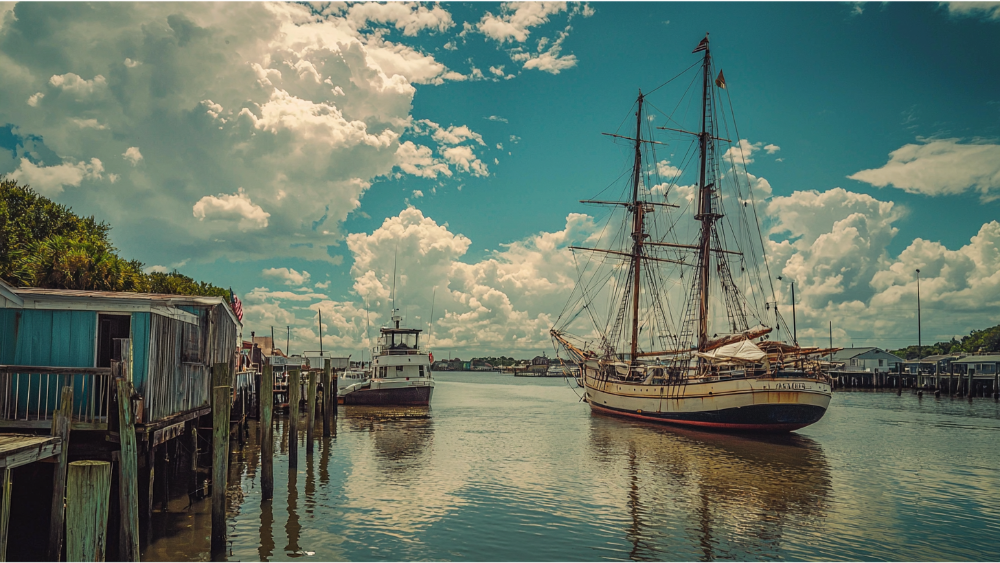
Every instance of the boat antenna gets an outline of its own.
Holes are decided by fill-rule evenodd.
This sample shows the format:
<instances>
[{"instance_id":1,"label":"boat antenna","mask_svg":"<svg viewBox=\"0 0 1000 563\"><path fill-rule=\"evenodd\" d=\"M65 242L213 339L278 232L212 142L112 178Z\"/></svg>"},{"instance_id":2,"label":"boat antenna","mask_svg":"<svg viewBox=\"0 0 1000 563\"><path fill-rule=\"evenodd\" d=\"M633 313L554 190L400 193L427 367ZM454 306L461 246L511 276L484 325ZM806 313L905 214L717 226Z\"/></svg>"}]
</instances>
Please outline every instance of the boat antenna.
<instances>
[{"instance_id":1,"label":"boat antenna","mask_svg":"<svg viewBox=\"0 0 1000 563\"><path fill-rule=\"evenodd\" d=\"M436 286L432 292L432 303L430 320L429 325L428 346L429 348L433 333L434 311L434 307L436 292Z\"/></svg>"},{"instance_id":2,"label":"boat antenna","mask_svg":"<svg viewBox=\"0 0 1000 563\"><path fill-rule=\"evenodd\" d=\"M392 285L392 316L395 316L396 309L395 304L395 296L396 274L396 264L398 248L398 241L397 243L394 252L393 274Z\"/></svg>"}]
</instances>

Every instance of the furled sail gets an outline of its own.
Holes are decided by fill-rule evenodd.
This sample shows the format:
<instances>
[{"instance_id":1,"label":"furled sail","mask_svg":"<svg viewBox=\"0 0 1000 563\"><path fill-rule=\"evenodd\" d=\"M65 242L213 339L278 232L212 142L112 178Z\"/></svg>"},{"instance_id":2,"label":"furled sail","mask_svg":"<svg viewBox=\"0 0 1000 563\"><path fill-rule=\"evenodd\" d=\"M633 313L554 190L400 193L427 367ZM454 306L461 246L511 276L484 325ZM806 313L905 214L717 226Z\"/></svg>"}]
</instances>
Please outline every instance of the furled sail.
<instances>
[{"instance_id":1,"label":"furled sail","mask_svg":"<svg viewBox=\"0 0 1000 563\"><path fill-rule=\"evenodd\" d=\"M726 345L708 352L697 352L696 355L709 361L715 363L752 363L761 361L766 355L766 353L749 340L743 340L738 342Z\"/></svg>"}]
</instances>

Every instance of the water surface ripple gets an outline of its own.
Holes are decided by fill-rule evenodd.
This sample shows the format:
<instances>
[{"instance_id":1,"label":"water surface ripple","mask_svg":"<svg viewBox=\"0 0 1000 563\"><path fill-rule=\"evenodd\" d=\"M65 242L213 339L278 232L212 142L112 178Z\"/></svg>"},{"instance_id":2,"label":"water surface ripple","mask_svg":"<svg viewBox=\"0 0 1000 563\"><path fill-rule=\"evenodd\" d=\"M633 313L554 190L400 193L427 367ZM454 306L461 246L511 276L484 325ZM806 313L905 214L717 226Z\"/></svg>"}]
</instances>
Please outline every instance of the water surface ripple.
<instances>
[{"instance_id":1,"label":"water surface ripple","mask_svg":"<svg viewBox=\"0 0 1000 563\"><path fill-rule=\"evenodd\" d=\"M1000 406L988 399L918 398L913 394L837 392L825 418L811 427L783 436L735 436L680 430L591 414L564 380L518 378L494 374L439 373L432 408L340 407L335 438L318 439L314 455L305 456L305 429L299 431L299 470L288 473L286 420L276 420L275 499L261 503L259 485L259 447L254 441L230 459L230 560L283 560L301 557L336 561L431 560L513 561L638 560L948 560L996 560L1000 552L1000 432ZM154 540L143 552L144 560L209 560L210 509L206 500L186 508L186 498L156 516Z\"/></svg>"}]
</instances>

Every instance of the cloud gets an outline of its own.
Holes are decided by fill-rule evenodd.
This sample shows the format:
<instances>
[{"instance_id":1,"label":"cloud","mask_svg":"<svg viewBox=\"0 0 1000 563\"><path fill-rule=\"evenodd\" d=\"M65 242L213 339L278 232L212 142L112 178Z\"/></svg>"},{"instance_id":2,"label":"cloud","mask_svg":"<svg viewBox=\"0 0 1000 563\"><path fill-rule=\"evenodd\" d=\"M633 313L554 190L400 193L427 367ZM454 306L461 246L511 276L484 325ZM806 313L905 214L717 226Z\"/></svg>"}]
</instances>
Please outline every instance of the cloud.
<instances>
[{"instance_id":1,"label":"cloud","mask_svg":"<svg viewBox=\"0 0 1000 563\"><path fill-rule=\"evenodd\" d=\"M723 155L723 159L738 166L742 166L744 163L748 165L754 163L753 153L763 148L763 142L752 143L746 139L740 139L736 145L732 145ZM766 149L770 155L779 148L773 145L767 145L775 150Z\"/></svg>"},{"instance_id":2,"label":"cloud","mask_svg":"<svg viewBox=\"0 0 1000 563\"><path fill-rule=\"evenodd\" d=\"M889 185L908 192L933 196L958 194L971 190L979 192L983 200L993 200L1000 196L1000 145L984 143L963 144L957 139L924 140L921 144L908 144L890 153L890 160L881 168L860 171L848 177L882 188Z\"/></svg>"},{"instance_id":3,"label":"cloud","mask_svg":"<svg viewBox=\"0 0 1000 563\"><path fill-rule=\"evenodd\" d=\"M508 119L503 117L492 115L484 118L491 121L493 121L507 123L508 123Z\"/></svg>"},{"instance_id":4,"label":"cloud","mask_svg":"<svg viewBox=\"0 0 1000 563\"><path fill-rule=\"evenodd\" d=\"M92 80L86 80L74 73L67 73L63 75L52 75L48 83L53 87L69 93L81 98L89 96L103 89L108 85L103 75L96 75Z\"/></svg>"},{"instance_id":5,"label":"cloud","mask_svg":"<svg viewBox=\"0 0 1000 563\"><path fill-rule=\"evenodd\" d=\"M137 147L129 147L122 155L125 159L132 163L133 166L137 165L139 161L143 160L143 156Z\"/></svg>"},{"instance_id":6,"label":"cloud","mask_svg":"<svg viewBox=\"0 0 1000 563\"><path fill-rule=\"evenodd\" d=\"M426 178L437 178L439 174L448 177L452 176L452 171L446 163L434 158L433 151L427 146L417 145L410 141L404 141L398 148L396 152L396 164L404 173Z\"/></svg>"},{"instance_id":7,"label":"cloud","mask_svg":"<svg viewBox=\"0 0 1000 563\"><path fill-rule=\"evenodd\" d=\"M512 60L523 62L523 69L534 69L555 74L575 66L577 62L575 55L560 56L562 44L568 36L569 26L565 31L559 32L557 38L546 51L542 51L548 44L548 39L544 37L538 42L538 53L516 52L511 55Z\"/></svg>"},{"instance_id":8,"label":"cloud","mask_svg":"<svg viewBox=\"0 0 1000 563\"><path fill-rule=\"evenodd\" d=\"M447 144L456 145L468 140L473 140L482 146L486 145L481 135L473 131L467 126L451 126L444 128L432 121L424 119L416 122L414 129L417 134L424 134L429 132L434 140L442 144ZM421 126L427 127L426 131Z\"/></svg>"},{"instance_id":9,"label":"cloud","mask_svg":"<svg viewBox=\"0 0 1000 563\"><path fill-rule=\"evenodd\" d=\"M486 164L476 157L471 147L463 145L445 148L441 152L442 156L448 161L463 171L468 172L476 176L488 176L489 172Z\"/></svg>"},{"instance_id":10,"label":"cloud","mask_svg":"<svg viewBox=\"0 0 1000 563\"><path fill-rule=\"evenodd\" d=\"M266 278L270 278L280 280L286 285L301 286L309 283L310 279L310 275L307 271L299 272L293 269L285 268L271 268L262 270L261 275Z\"/></svg>"},{"instance_id":11,"label":"cloud","mask_svg":"<svg viewBox=\"0 0 1000 563\"><path fill-rule=\"evenodd\" d=\"M454 26L445 7L427 4L381 4L329 5L317 10L303 4L148 3L131 5L108 4L95 8L82 5L23 4L2 23L5 40L0 46L5 78L0 84L0 116L49 155L43 163L33 156L18 174L78 212L113 223L122 252L149 263L211 262L223 256L234 261L282 256L332 262L332 248L343 241L342 223L359 205L371 182L405 172L440 178L455 172L434 147L422 148L401 138L421 116L411 116L416 86L465 79L423 49L413 34L440 33ZM142 161L124 157L133 146L141 147ZM110 167L106 173L94 170L92 158ZM456 122L448 127L456 135L465 126ZM112 176L117 182L90 182ZM192 215L193 204L205 214ZM231 193L239 185L244 195ZM221 212L232 220L217 220Z\"/></svg>"},{"instance_id":12,"label":"cloud","mask_svg":"<svg viewBox=\"0 0 1000 563\"><path fill-rule=\"evenodd\" d=\"M269 213L264 211L260 206L252 203L249 197L241 187L236 194L220 194L216 196L203 196L193 207L193 215L200 220L238 221L238 228L244 231L254 229L262 229L268 226Z\"/></svg>"},{"instance_id":13,"label":"cloud","mask_svg":"<svg viewBox=\"0 0 1000 563\"><path fill-rule=\"evenodd\" d=\"M424 196L423 192L420 190L413 190L412 195L414 199L420 198Z\"/></svg>"},{"instance_id":14,"label":"cloud","mask_svg":"<svg viewBox=\"0 0 1000 563\"><path fill-rule=\"evenodd\" d=\"M780 147L776 145L772 144L768 144L763 147L763 148L767 153L767 154L771 155L779 151Z\"/></svg>"},{"instance_id":15,"label":"cloud","mask_svg":"<svg viewBox=\"0 0 1000 563\"><path fill-rule=\"evenodd\" d=\"M567 7L566 2L532 2L528 3L506 3L501 6L500 15L496 16L488 11L476 25L477 30L488 37L500 42L514 41L521 42L526 41L530 33L529 28L537 26L548 22L551 15L566 11Z\"/></svg>"},{"instance_id":16,"label":"cloud","mask_svg":"<svg viewBox=\"0 0 1000 563\"><path fill-rule=\"evenodd\" d=\"M48 197L57 196L64 191L64 187L68 186L79 187L85 179L94 180L101 179L104 168L102 163L98 158L93 158L88 162L65 162L59 165L47 166L37 166L26 158L21 158L19 168L10 174L11 179L30 186L39 193Z\"/></svg>"},{"instance_id":17,"label":"cloud","mask_svg":"<svg viewBox=\"0 0 1000 563\"><path fill-rule=\"evenodd\" d=\"M995 2L988 1L984 2L946 2L950 16L980 16L992 20L1000 20L1000 2Z\"/></svg>"},{"instance_id":18,"label":"cloud","mask_svg":"<svg viewBox=\"0 0 1000 563\"><path fill-rule=\"evenodd\" d=\"M391 2L382 4L373 2L353 4L347 9L346 20L357 29L362 29L371 24L391 24L405 36L415 36L421 31L428 30L442 32L446 31L455 25L450 14L438 5L434 5L429 8L425 5L414 2Z\"/></svg>"}]
</instances>

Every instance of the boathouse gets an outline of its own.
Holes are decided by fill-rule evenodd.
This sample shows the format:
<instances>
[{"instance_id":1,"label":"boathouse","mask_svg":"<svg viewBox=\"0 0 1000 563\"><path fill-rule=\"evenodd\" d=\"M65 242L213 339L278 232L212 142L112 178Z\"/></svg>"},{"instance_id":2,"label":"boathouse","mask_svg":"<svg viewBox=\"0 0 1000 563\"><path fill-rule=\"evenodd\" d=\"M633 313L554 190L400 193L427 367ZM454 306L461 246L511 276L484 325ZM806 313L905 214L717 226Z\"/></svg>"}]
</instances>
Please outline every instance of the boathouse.
<instances>
[{"instance_id":1,"label":"boathouse","mask_svg":"<svg viewBox=\"0 0 1000 563\"><path fill-rule=\"evenodd\" d=\"M845 348L833 354L832 362L844 364L839 371L881 373L897 371L899 365L903 363L903 359L882 349L875 347L863 347L861 348Z\"/></svg>"},{"instance_id":2,"label":"boathouse","mask_svg":"<svg viewBox=\"0 0 1000 563\"><path fill-rule=\"evenodd\" d=\"M988 389L994 394L1000 391L1000 354L990 354L986 355L969 355L952 362L958 372L959 368L971 381L970 389L982 391Z\"/></svg>"},{"instance_id":3,"label":"boathouse","mask_svg":"<svg viewBox=\"0 0 1000 563\"><path fill-rule=\"evenodd\" d=\"M242 325L223 298L117 292L29 288L15 288L0 281L0 389L5 390L0 403L0 428L49 428L62 385L74 387L73 430L107 430L112 361L119 362L122 373L140 396L135 419L139 425L179 418L183 420L209 412L211 365L227 362L234 374Z\"/></svg>"}]
</instances>

